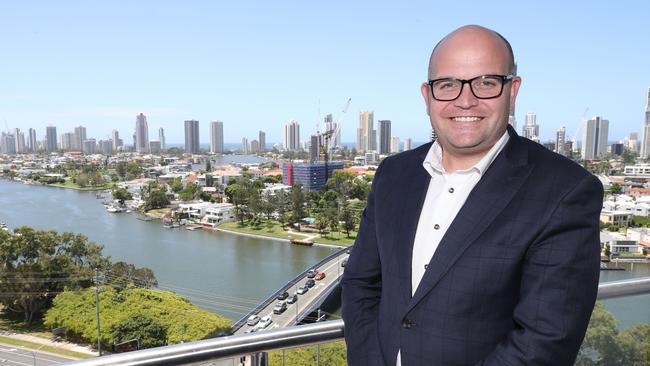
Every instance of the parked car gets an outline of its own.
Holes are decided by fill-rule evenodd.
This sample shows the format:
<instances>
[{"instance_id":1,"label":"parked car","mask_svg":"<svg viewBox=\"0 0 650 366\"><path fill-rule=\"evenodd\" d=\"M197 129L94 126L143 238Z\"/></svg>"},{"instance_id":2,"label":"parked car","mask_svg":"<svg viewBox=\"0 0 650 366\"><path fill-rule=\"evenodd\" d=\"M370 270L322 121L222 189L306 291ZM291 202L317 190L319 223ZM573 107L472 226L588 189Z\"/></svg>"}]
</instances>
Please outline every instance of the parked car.
<instances>
[{"instance_id":1,"label":"parked car","mask_svg":"<svg viewBox=\"0 0 650 366\"><path fill-rule=\"evenodd\" d=\"M300 287L297 290L297 294L299 294L301 295L306 293L309 289L309 287L305 285Z\"/></svg>"},{"instance_id":2,"label":"parked car","mask_svg":"<svg viewBox=\"0 0 650 366\"><path fill-rule=\"evenodd\" d=\"M277 303L276 304L273 310L274 314L282 314L287 308L287 302L285 301L281 301Z\"/></svg>"},{"instance_id":3,"label":"parked car","mask_svg":"<svg viewBox=\"0 0 650 366\"><path fill-rule=\"evenodd\" d=\"M260 317L257 315L251 315L247 320L247 324L251 326L253 326L257 324L260 320Z\"/></svg>"},{"instance_id":4,"label":"parked car","mask_svg":"<svg viewBox=\"0 0 650 366\"><path fill-rule=\"evenodd\" d=\"M292 294L294 295L289 296L287 300L286 300L288 304L292 304L296 302L297 302L298 297L296 293Z\"/></svg>"},{"instance_id":5,"label":"parked car","mask_svg":"<svg viewBox=\"0 0 650 366\"><path fill-rule=\"evenodd\" d=\"M314 279L317 280L321 280L326 277L326 273L324 272L319 272L319 273L315 275Z\"/></svg>"},{"instance_id":6,"label":"parked car","mask_svg":"<svg viewBox=\"0 0 650 366\"><path fill-rule=\"evenodd\" d=\"M310 269L307 273L307 277L310 278L314 278L318 272L318 270L316 269Z\"/></svg>"},{"instance_id":7,"label":"parked car","mask_svg":"<svg viewBox=\"0 0 650 366\"><path fill-rule=\"evenodd\" d=\"M305 286L307 286L309 288L313 287L315 284L315 283L314 279L308 279L305 284Z\"/></svg>"},{"instance_id":8,"label":"parked car","mask_svg":"<svg viewBox=\"0 0 650 366\"><path fill-rule=\"evenodd\" d=\"M284 300L289 297L289 293L286 291L282 293L277 296L277 299L280 300Z\"/></svg>"},{"instance_id":9,"label":"parked car","mask_svg":"<svg viewBox=\"0 0 650 366\"><path fill-rule=\"evenodd\" d=\"M260 329L264 329L268 327L273 321L271 315L267 315L267 316L262 317L259 323L258 328Z\"/></svg>"}]
</instances>

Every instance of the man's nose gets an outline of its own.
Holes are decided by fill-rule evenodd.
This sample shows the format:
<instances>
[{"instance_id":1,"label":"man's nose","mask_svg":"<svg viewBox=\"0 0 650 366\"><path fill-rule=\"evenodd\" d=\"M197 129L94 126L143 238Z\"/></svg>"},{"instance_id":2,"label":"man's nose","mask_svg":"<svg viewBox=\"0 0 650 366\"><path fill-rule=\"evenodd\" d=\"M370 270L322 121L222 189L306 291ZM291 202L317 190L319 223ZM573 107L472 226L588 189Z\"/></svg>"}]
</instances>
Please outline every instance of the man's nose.
<instances>
[{"instance_id":1,"label":"man's nose","mask_svg":"<svg viewBox=\"0 0 650 366\"><path fill-rule=\"evenodd\" d=\"M468 82L467 84L463 84L461 88L461 92L458 98L454 100L454 105L460 108L467 109L472 107L478 105L478 100L472 92L471 86Z\"/></svg>"}]
</instances>

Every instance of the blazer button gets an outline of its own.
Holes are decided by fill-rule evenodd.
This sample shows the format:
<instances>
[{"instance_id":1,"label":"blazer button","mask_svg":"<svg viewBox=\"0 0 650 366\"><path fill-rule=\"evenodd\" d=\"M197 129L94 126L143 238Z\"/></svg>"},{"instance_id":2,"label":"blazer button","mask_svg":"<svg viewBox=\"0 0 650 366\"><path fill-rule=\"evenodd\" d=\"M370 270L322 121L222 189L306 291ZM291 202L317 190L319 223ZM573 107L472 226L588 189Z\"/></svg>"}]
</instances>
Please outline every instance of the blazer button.
<instances>
[{"instance_id":1,"label":"blazer button","mask_svg":"<svg viewBox=\"0 0 650 366\"><path fill-rule=\"evenodd\" d=\"M404 319L402 324L404 329L410 329L413 325L412 321L410 319L406 318L407 319Z\"/></svg>"}]
</instances>

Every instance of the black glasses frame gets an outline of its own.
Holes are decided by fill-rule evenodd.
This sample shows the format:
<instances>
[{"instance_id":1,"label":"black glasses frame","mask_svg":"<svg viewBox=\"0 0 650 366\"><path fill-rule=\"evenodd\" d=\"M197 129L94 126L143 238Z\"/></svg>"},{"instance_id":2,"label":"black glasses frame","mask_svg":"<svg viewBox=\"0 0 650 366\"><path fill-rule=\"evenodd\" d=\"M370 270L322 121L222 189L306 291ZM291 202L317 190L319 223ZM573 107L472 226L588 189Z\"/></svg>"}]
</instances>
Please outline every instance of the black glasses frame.
<instances>
[{"instance_id":1,"label":"black glasses frame","mask_svg":"<svg viewBox=\"0 0 650 366\"><path fill-rule=\"evenodd\" d=\"M506 75L482 75L469 79L443 78L431 80L428 81L429 88L431 92L433 99L440 101L452 101L458 98L462 93L465 84L468 84L473 95L478 99L492 99L497 98L501 96L503 91L504 85L515 77L514 73ZM472 87L472 82L478 79L485 78L488 77L501 78L501 88L498 94L494 96L488 97L481 97L477 96ZM447 98L441 99L436 97L433 88L433 84L442 80L456 81L461 83L461 88L460 88L457 96L453 98Z\"/></svg>"}]
</instances>

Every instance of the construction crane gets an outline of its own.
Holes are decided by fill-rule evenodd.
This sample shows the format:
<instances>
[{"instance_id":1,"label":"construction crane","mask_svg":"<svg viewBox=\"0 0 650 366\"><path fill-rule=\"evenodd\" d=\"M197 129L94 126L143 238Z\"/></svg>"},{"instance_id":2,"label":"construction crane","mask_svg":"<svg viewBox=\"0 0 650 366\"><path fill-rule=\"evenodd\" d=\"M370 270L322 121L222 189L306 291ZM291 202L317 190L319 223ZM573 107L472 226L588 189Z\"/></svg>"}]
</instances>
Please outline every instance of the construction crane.
<instances>
[{"instance_id":1,"label":"construction crane","mask_svg":"<svg viewBox=\"0 0 650 366\"><path fill-rule=\"evenodd\" d=\"M576 143L576 145L577 145L577 140L578 136L582 129L585 121L586 121L586 117L590 107L586 107L582 115L582 117L573 135L573 137L571 141ZM577 149L577 146L575 146L573 146L573 150Z\"/></svg>"},{"instance_id":2,"label":"construction crane","mask_svg":"<svg viewBox=\"0 0 650 366\"><path fill-rule=\"evenodd\" d=\"M322 133L317 132L319 147L319 155L322 155L325 167L325 174L326 180L329 172L328 168L330 153L337 146L332 146L336 143L337 136L340 136L341 124L346 114L350 104L352 98L348 98L344 107L341 114L337 120L333 129L327 130Z\"/></svg>"}]
</instances>

